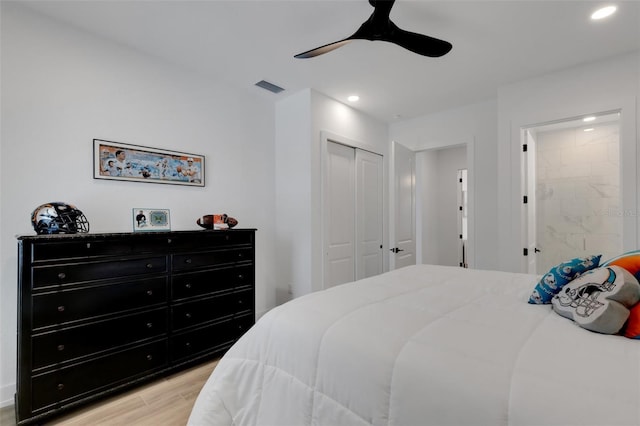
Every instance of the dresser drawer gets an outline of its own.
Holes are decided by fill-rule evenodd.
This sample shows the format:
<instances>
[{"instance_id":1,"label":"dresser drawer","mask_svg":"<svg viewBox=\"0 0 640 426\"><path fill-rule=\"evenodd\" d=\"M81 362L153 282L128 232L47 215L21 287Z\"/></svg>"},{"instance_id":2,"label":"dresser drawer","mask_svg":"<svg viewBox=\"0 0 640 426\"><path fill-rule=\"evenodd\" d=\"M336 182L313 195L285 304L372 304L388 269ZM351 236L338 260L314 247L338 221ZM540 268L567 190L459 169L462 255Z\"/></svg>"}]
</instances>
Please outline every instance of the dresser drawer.
<instances>
[{"instance_id":1,"label":"dresser drawer","mask_svg":"<svg viewBox=\"0 0 640 426\"><path fill-rule=\"evenodd\" d=\"M157 253L162 250L162 246L169 247L169 237L163 237L151 238L147 237L137 241L132 239L110 240L98 239L90 241L85 240L81 241L76 240L68 241L50 241L40 242L32 246L32 258L35 262L56 260L105 256L134 255L138 255L146 253Z\"/></svg>"},{"instance_id":2,"label":"dresser drawer","mask_svg":"<svg viewBox=\"0 0 640 426\"><path fill-rule=\"evenodd\" d=\"M171 308L172 317L171 326L172 330L178 330L203 323L214 321L253 309L253 290L246 290L244 291L236 292L194 301L176 305Z\"/></svg>"},{"instance_id":3,"label":"dresser drawer","mask_svg":"<svg viewBox=\"0 0 640 426\"><path fill-rule=\"evenodd\" d=\"M138 308L150 307L167 302L168 277L159 278L131 281L121 283L60 290L33 296L33 328L35 329L47 326L66 323L77 320L111 314Z\"/></svg>"},{"instance_id":4,"label":"dresser drawer","mask_svg":"<svg viewBox=\"0 0 640 426\"><path fill-rule=\"evenodd\" d=\"M167 307L155 310L119 317L115 319L99 321L79 326L66 328L35 336L32 341L33 363L33 370L68 361L146 339L162 336L167 333Z\"/></svg>"},{"instance_id":5,"label":"dresser drawer","mask_svg":"<svg viewBox=\"0 0 640 426\"><path fill-rule=\"evenodd\" d=\"M115 386L132 380L155 369L159 369L167 365L167 343L165 339L109 355L33 377L32 382L32 407L34 411L67 401L74 397L81 396L89 391L107 390Z\"/></svg>"},{"instance_id":6,"label":"dresser drawer","mask_svg":"<svg viewBox=\"0 0 640 426\"><path fill-rule=\"evenodd\" d=\"M174 271L186 270L221 265L234 264L240 262L253 261L253 248L236 248L232 249L206 252L191 253L172 255L172 266Z\"/></svg>"},{"instance_id":7,"label":"dresser drawer","mask_svg":"<svg viewBox=\"0 0 640 426\"><path fill-rule=\"evenodd\" d=\"M229 267L199 272L177 274L172 277L172 300L181 299L223 291L247 285L252 285L254 281L254 269L253 265L237 267Z\"/></svg>"},{"instance_id":8,"label":"dresser drawer","mask_svg":"<svg viewBox=\"0 0 640 426\"><path fill-rule=\"evenodd\" d=\"M70 263L46 266L37 266L32 268L32 284L34 288L56 285L60 285L78 282L85 282L97 280L150 274L163 273L167 272L167 256L156 257L129 259L98 262Z\"/></svg>"},{"instance_id":9,"label":"dresser drawer","mask_svg":"<svg viewBox=\"0 0 640 426\"><path fill-rule=\"evenodd\" d=\"M253 315L248 315L236 319L232 319L222 322L213 324L187 332L173 335L170 341L171 362L176 361L203 353L226 350L253 325Z\"/></svg>"},{"instance_id":10,"label":"dresser drawer","mask_svg":"<svg viewBox=\"0 0 640 426\"><path fill-rule=\"evenodd\" d=\"M171 241L170 245L173 250L192 250L196 247L201 250L213 248L227 248L234 245L253 245L254 235L253 231L247 232L236 230L225 231L215 230L203 230L198 233L182 234L176 234L171 236Z\"/></svg>"}]
</instances>

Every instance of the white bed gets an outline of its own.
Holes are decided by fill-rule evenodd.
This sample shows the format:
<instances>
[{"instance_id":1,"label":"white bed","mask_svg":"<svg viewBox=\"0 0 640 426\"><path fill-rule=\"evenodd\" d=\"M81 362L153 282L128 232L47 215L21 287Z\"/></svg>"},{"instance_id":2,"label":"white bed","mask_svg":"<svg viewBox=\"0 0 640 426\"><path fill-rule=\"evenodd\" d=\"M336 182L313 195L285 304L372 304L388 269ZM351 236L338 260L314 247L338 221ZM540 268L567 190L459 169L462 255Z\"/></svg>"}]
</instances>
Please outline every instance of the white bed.
<instances>
[{"instance_id":1,"label":"white bed","mask_svg":"<svg viewBox=\"0 0 640 426\"><path fill-rule=\"evenodd\" d=\"M195 426L214 425L493 425L640 425L640 341L590 332L553 312L550 305L533 305L526 303L539 276L428 265L416 265L301 297L270 311L225 354L199 395L188 423Z\"/></svg>"}]
</instances>

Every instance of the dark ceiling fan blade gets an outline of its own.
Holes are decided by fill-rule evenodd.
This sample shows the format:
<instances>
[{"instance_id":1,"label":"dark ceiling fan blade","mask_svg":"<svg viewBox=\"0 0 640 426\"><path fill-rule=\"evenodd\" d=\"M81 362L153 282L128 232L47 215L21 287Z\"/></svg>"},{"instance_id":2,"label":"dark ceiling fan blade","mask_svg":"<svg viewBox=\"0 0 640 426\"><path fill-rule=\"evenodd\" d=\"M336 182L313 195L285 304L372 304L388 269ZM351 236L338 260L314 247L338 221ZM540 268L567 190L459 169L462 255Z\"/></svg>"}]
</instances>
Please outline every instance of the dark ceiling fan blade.
<instances>
[{"instance_id":1,"label":"dark ceiling fan blade","mask_svg":"<svg viewBox=\"0 0 640 426\"><path fill-rule=\"evenodd\" d=\"M425 35L403 30L397 27L393 22L389 21L390 29L381 39L398 45L417 54L430 57L440 57L448 53L453 48L452 44L446 41L435 38Z\"/></svg>"},{"instance_id":2,"label":"dark ceiling fan blade","mask_svg":"<svg viewBox=\"0 0 640 426\"><path fill-rule=\"evenodd\" d=\"M340 47L355 39L363 39L373 41L385 41L393 43L420 55L432 57L439 57L448 53L452 48L452 44L446 41L438 39L425 35L403 30L396 26L389 18L391 9L396 0L369 0L369 3L375 8L371 15L360 27L353 35L342 40L332 43L295 55L294 58L309 58L324 54Z\"/></svg>"},{"instance_id":3,"label":"dark ceiling fan blade","mask_svg":"<svg viewBox=\"0 0 640 426\"><path fill-rule=\"evenodd\" d=\"M352 39L348 38L336 42L330 43L320 47L295 55L294 57L299 59L303 59L315 57L331 51L340 47L350 42Z\"/></svg>"}]
</instances>

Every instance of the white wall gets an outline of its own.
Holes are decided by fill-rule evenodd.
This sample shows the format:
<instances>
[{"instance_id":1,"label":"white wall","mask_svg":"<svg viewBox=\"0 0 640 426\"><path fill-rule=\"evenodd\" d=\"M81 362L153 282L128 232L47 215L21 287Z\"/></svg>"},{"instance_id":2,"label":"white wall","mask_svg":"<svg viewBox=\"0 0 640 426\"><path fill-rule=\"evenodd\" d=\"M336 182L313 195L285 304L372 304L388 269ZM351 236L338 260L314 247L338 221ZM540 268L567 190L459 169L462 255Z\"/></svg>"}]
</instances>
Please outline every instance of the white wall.
<instances>
[{"instance_id":1,"label":"white wall","mask_svg":"<svg viewBox=\"0 0 640 426\"><path fill-rule=\"evenodd\" d=\"M276 247L277 261L280 266L277 278L280 302L309 293L311 289L310 282L311 260L311 175L309 171L311 164L311 90L305 90L279 101L276 107L275 157L276 205L276 215L274 222L277 238Z\"/></svg>"},{"instance_id":2,"label":"white wall","mask_svg":"<svg viewBox=\"0 0 640 426\"><path fill-rule=\"evenodd\" d=\"M206 213L227 213L239 219L239 227L257 228L256 307L259 315L276 304L274 237L275 196L273 107L252 96L171 66L25 11L12 3L1 2L2 99L0 225L0 404L11 403L15 389L16 349L16 234L35 234L30 223L30 212L41 203L60 200L76 204L89 219L92 232L128 232L132 230L131 211L132 207L158 207L171 209L171 225L174 230L198 229L195 219ZM205 188L97 180L92 179L92 138L98 138L200 154L206 156L206 184Z\"/></svg>"},{"instance_id":3,"label":"white wall","mask_svg":"<svg viewBox=\"0 0 640 426\"><path fill-rule=\"evenodd\" d=\"M498 97L498 201L500 269L508 271L523 271L524 258L521 254L523 247L521 189L522 179L520 131L523 127L602 112L621 110L620 131L621 178L623 222L623 249L627 250L638 249L638 197L637 192L640 176L637 172L639 150L637 146L640 139L638 132L639 112L637 104L640 93L640 51L635 53L558 72L499 88Z\"/></svg>"},{"instance_id":4,"label":"white wall","mask_svg":"<svg viewBox=\"0 0 640 426\"><path fill-rule=\"evenodd\" d=\"M469 227L469 267L481 269L498 269L498 249L496 236L498 231L497 210L497 147L496 140L497 104L494 99L483 102L440 112L393 124L389 127L390 138L416 151L463 145L467 146L467 162L469 186L469 209L468 213Z\"/></svg>"},{"instance_id":5,"label":"white wall","mask_svg":"<svg viewBox=\"0 0 640 426\"><path fill-rule=\"evenodd\" d=\"M354 146L384 155L384 169L388 171L388 134L386 125L352 108L311 89L299 92L277 103L276 108L276 135L277 229L277 250L281 267L287 257L291 264L279 269L278 281L280 289L289 288L292 296L296 297L322 289L322 203L321 172L323 142L328 136L347 141ZM384 213L384 236L388 235L388 211ZM385 179L385 200L388 193L388 184Z\"/></svg>"}]
</instances>

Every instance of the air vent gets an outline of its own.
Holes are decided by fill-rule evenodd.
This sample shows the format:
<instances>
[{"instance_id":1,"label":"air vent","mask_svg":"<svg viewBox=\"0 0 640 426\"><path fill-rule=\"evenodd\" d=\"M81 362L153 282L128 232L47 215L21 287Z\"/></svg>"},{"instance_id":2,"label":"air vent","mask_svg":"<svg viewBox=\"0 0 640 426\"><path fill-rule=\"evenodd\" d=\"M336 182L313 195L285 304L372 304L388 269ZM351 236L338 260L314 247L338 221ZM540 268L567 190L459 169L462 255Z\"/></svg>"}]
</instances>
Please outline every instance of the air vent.
<instances>
[{"instance_id":1,"label":"air vent","mask_svg":"<svg viewBox=\"0 0 640 426\"><path fill-rule=\"evenodd\" d=\"M284 89L276 85L271 83L264 80L258 81L255 85L271 92L275 94L282 92Z\"/></svg>"}]
</instances>

